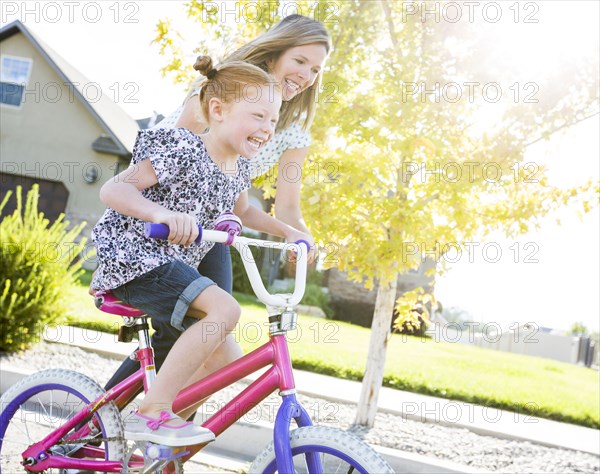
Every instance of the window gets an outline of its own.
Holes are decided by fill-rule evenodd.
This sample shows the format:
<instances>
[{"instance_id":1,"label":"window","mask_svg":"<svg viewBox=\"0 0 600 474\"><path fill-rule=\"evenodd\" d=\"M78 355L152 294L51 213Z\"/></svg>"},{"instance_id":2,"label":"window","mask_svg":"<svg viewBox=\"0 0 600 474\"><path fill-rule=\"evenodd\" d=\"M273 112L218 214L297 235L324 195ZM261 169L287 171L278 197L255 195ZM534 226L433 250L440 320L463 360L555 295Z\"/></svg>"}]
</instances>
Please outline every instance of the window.
<instances>
[{"instance_id":1,"label":"window","mask_svg":"<svg viewBox=\"0 0 600 474\"><path fill-rule=\"evenodd\" d=\"M0 58L1 65L0 70L0 103L11 106L18 107L22 104L25 89L31 72L32 59L2 55Z\"/></svg>"}]
</instances>

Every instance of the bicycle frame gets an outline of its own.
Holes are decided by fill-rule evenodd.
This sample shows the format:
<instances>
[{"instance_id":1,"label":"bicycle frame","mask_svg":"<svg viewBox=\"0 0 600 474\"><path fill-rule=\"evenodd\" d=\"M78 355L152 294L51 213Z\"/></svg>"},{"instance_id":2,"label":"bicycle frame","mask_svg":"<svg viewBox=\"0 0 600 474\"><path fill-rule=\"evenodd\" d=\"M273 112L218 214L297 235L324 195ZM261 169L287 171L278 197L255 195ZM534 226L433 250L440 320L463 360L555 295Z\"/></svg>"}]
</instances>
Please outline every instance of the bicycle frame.
<instances>
[{"instance_id":1,"label":"bicycle frame","mask_svg":"<svg viewBox=\"0 0 600 474\"><path fill-rule=\"evenodd\" d=\"M285 333L295 325L294 313L290 309L302 298L306 273L306 254L296 245L299 258L296 273L296 287L293 295L270 295L264 288L252 256L242 259L256 294L268 306L273 318L277 319L275 308L282 310L279 321L271 321L270 338L268 342L246 355L182 390L173 404L175 414L195 405L224 388L263 368L269 367L261 376L205 421L202 425L219 435L278 388L283 401L275 417L274 440L278 472L294 472L289 437L289 427L293 419L299 427L313 425L308 413L297 400L291 361ZM58 455L48 455L46 451L108 402L114 401L120 410L130 403L143 385L146 392L154 376L154 358L152 349L148 344L147 328L139 331L140 348L134 353L142 366L138 371L89 404L72 418L41 441L29 447L23 454L25 458L36 459L36 463L27 467L34 473L51 468L67 468L113 472L123 472L122 462L88 459L67 459ZM77 455L82 458L98 458L104 455L103 449L87 446L78 451ZM94 427L94 422L85 424L68 438L74 440L89 436ZM205 240L222 241L227 234L214 231L205 231ZM234 244L239 252L241 247L264 242L238 237ZM310 455L306 462L317 472L321 472L319 456ZM181 460L186 461L207 444L186 447L188 452ZM129 467L138 467L144 463L142 456L133 456ZM269 242L275 248L286 248L289 244ZM291 317L293 324L285 316Z\"/></svg>"}]
</instances>

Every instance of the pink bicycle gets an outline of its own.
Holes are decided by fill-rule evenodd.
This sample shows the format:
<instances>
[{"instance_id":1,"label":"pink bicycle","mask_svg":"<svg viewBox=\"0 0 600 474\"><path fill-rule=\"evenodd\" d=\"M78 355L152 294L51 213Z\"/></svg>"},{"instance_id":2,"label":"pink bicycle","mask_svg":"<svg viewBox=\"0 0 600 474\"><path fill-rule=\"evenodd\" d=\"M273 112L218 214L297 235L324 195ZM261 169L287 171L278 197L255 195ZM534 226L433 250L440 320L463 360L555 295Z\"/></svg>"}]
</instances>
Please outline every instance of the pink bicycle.
<instances>
[{"instance_id":1,"label":"pink bicycle","mask_svg":"<svg viewBox=\"0 0 600 474\"><path fill-rule=\"evenodd\" d=\"M155 376L153 354L148 332L147 316L134 308L121 303L109 293L97 297L97 307L106 312L124 317L118 340L130 340L137 331L139 346L134 354L141 365L140 370L110 390L104 391L95 381L80 373L62 369L45 370L28 376L10 388L0 400L0 474L44 472L66 474L80 470L101 472L134 473L183 473L183 463L206 445L171 448L150 443L127 441L123 436L122 410L131 403L142 385L146 391ZM184 390L178 395L173 408L176 413L196 404L222 389L261 369L268 368L261 376L202 424L218 436L274 391L279 390L282 401L275 419L273 440L256 458L247 472L256 473L328 473L332 472L393 473L392 469L372 448L350 433L329 427L313 426L309 415L295 397L296 392L286 336L286 332L295 328L297 316L293 309L303 297L306 275L306 250L300 243L288 244L236 237L232 245L242 254L244 265L255 293L268 309L270 340L257 349ZM298 252L294 294L269 294L265 288L249 248L250 245ZM213 242L226 242L232 236L225 232L204 230L202 239ZM161 230L153 224L146 227L150 236ZM290 430L292 419L299 426Z\"/></svg>"}]
</instances>

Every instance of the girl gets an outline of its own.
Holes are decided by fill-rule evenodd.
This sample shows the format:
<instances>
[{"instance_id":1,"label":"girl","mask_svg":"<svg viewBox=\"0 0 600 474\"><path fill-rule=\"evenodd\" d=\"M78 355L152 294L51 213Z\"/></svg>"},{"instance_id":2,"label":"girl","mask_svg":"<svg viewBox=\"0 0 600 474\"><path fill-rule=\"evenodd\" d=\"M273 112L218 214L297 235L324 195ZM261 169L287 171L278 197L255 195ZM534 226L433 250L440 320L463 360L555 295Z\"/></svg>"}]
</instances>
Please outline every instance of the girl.
<instances>
[{"instance_id":1,"label":"girl","mask_svg":"<svg viewBox=\"0 0 600 474\"><path fill-rule=\"evenodd\" d=\"M252 159L273 136L281 104L280 87L269 74L255 66L237 61L213 69L210 57L199 58L197 68L207 78L200 89L198 103L211 129L201 136L183 128L140 131L133 151L132 166L102 187L100 197L109 207L92 232L100 263L92 284L94 288L111 291L125 302L147 312L153 321L169 324L182 332L164 361L163 366L138 409L125 426L125 438L136 441L149 441L170 446L180 446L211 441L215 434L200 426L186 422L171 412L172 403L179 390L200 378L194 373L219 346L238 321L241 309L232 296L197 271L198 264L213 244L192 245L198 234L197 223L210 229L219 215L232 209L240 196L250 185L250 163L243 158ZM144 221L168 224L170 231L168 241L151 240L144 236ZM294 240L298 233L276 225L270 229Z\"/></svg>"},{"instance_id":2,"label":"girl","mask_svg":"<svg viewBox=\"0 0 600 474\"><path fill-rule=\"evenodd\" d=\"M250 177L254 178L265 173L279 162L275 203L275 215L279 224L285 227L288 234L294 229L303 234L293 240L304 239L313 244L314 240L304 222L300 208L300 179L286 180L286 171L302 169L310 141L308 130L314 116L325 60L331 49L331 41L328 33L322 22L300 15L290 15L282 20L265 33L231 54L223 61L243 60L272 73L282 90L283 101L274 137L260 149L252 162ZM199 94L200 83L195 83L182 106L171 115L158 124L155 128L183 127L199 133L207 129L207 120L195 97ZM221 288L232 293L232 274L229 248L221 244L216 244L203 259L198 269L200 273L209 277ZM179 335L178 331L170 325L155 321L152 339L157 369L161 367L162 362ZM245 226L261 231L265 225L265 214L257 208L248 205L248 192L243 190L234 210ZM237 344L225 342L213 355L204 368L205 376L239 357ZM105 387L109 389L139 369L137 361L127 358ZM315 255L314 249L309 255L309 262ZM269 220L269 225L278 225Z\"/></svg>"},{"instance_id":3,"label":"girl","mask_svg":"<svg viewBox=\"0 0 600 474\"><path fill-rule=\"evenodd\" d=\"M295 14L286 17L265 33L231 54L223 62L241 60L254 64L271 73L281 85L283 102L275 136L258 154L252 164L251 177L255 178L268 172L275 164L279 163L275 201L275 216L281 221L309 235L309 242L314 245L314 240L304 222L300 208L300 195L301 179L286 179L286 174L303 168L310 141L308 130L314 117L325 61L331 49L331 42L328 32L322 23L305 16ZM189 100L198 94L198 83L192 87L183 106L156 126L161 128L186 127L195 130L203 130L206 126L206 121L195 100ZM236 211L245 226L255 228L255 208L249 208L246 214ZM224 276L229 290L231 284L231 262L226 258L228 275ZM224 246L216 246L214 252L222 251ZM314 246L308 260L315 257ZM247 191L242 196L243 201L247 201ZM223 265L222 257L217 265ZM215 267L210 262L202 263Z\"/></svg>"}]
</instances>

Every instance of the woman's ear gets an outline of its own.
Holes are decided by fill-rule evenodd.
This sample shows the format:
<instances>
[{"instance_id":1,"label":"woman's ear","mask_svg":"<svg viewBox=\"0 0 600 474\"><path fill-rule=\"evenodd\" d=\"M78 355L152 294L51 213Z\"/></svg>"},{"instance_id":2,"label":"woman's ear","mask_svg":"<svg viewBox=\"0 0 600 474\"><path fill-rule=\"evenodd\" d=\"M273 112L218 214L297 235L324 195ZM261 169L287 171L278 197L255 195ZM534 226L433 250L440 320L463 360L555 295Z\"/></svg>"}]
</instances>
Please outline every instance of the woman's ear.
<instances>
[{"instance_id":1,"label":"woman's ear","mask_svg":"<svg viewBox=\"0 0 600 474\"><path fill-rule=\"evenodd\" d=\"M208 103L209 122L213 120L219 122L223 120L224 104L220 99L213 97Z\"/></svg>"}]
</instances>

